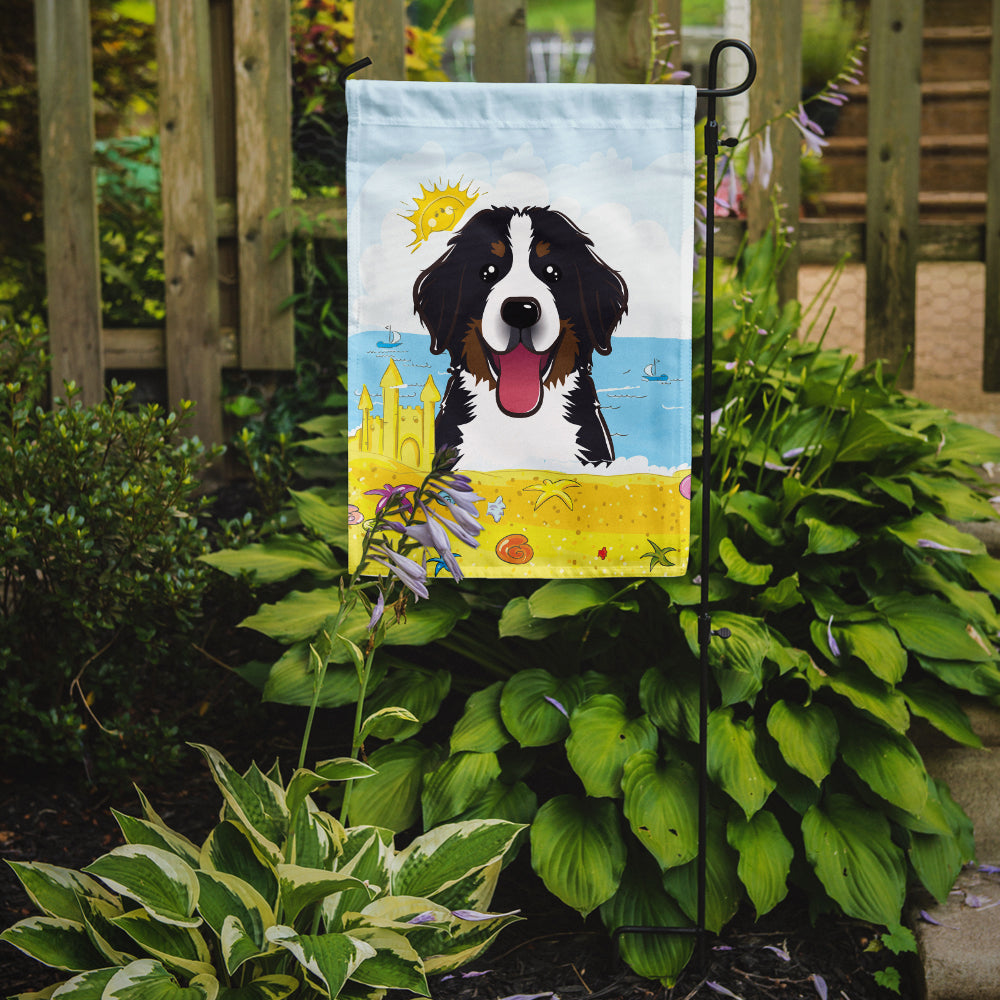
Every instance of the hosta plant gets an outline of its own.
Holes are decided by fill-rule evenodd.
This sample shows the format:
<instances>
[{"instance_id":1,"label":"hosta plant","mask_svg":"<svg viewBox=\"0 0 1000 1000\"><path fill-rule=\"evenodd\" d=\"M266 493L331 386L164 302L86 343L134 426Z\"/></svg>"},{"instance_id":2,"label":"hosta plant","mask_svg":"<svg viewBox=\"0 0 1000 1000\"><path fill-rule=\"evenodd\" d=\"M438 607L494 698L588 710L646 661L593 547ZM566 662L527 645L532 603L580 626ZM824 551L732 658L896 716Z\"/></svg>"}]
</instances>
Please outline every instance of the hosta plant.
<instances>
[{"instance_id":1,"label":"hosta plant","mask_svg":"<svg viewBox=\"0 0 1000 1000\"><path fill-rule=\"evenodd\" d=\"M776 248L768 241L749 248L717 296L711 488L695 492L692 523L697 527L702 503L711 503L711 538L694 540L692 566L684 577L627 581L559 580L524 589L502 607L497 650L518 668L472 693L451 732L446 758L412 737L372 749L369 759L380 774L358 787L351 808L367 823L398 825L422 814L425 826L486 815L530 822L531 862L551 892L582 914L598 911L609 929L632 925L685 926L696 920L700 548L709 543L712 627L732 633L709 646L707 928L717 933L744 903L763 915L795 888L807 894L814 913L832 909L909 936L899 921L908 884L921 884L941 900L974 850L969 820L942 784L929 776L909 732L916 716L963 745L979 745L958 697L1000 696L1000 562L954 523L995 517L976 465L1000 459L1000 440L900 393L878 364L856 369L852 359L796 336L803 324L798 304L779 307L773 288ZM637 972L671 982L691 955L691 937L627 934L622 951ZM485 630L489 619L480 613L455 627L450 643Z\"/></svg>"},{"instance_id":2,"label":"hosta plant","mask_svg":"<svg viewBox=\"0 0 1000 1000\"><path fill-rule=\"evenodd\" d=\"M340 758L297 770L286 785L275 768L265 774L255 765L241 775L216 750L201 746L224 802L220 820L200 846L167 826L141 794L142 819L115 813L126 841L79 872L42 863L10 863L40 913L6 929L0 938L68 976L56 989L33 995L73 1000L280 1000L285 997L380 998L391 988L428 996L427 975L453 969L476 957L517 914L487 912L503 860L522 827L500 820L446 824L397 850L390 830L371 826L346 827L317 807L311 795L329 782L369 779L373 768L351 758Z\"/></svg>"}]
</instances>

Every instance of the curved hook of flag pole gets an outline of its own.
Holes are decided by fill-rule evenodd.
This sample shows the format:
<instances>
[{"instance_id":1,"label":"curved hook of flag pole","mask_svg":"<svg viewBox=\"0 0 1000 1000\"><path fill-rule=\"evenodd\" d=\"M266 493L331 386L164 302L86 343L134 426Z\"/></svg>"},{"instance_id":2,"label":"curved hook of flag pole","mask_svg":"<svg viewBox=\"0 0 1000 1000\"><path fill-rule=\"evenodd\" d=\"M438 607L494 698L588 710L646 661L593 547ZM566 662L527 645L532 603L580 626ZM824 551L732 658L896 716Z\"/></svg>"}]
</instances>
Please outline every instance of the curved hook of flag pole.
<instances>
[{"instance_id":1,"label":"curved hook of flag pole","mask_svg":"<svg viewBox=\"0 0 1000 1000\"><path fill-rule=\"evenodd\" d=\"M371 59L366 56L361 59L349 65L342 68L338 74L337 82L341 89L345 89L348 77L366 67L373 64Z\"/></svg>"}]
</instances>

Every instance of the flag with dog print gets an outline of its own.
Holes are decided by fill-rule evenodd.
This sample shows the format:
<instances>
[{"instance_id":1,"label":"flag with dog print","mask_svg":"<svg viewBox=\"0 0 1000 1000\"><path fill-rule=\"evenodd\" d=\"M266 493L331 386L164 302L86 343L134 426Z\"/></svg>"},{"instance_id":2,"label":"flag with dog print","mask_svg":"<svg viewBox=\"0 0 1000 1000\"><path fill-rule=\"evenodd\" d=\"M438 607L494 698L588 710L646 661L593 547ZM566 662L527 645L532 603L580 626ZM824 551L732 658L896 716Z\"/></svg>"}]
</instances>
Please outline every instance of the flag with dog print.
<instances>
[{"instance_id":1,"label":"flag with dog print","mask_svg":"<svg viewBox=\"0 0 1000 1000\"><path fill-rule=\"evenodd\" d=\"M475 577L674 576L687 572L691 486L691 318L694 224L694 88L670 85L410 83L348 80L349 448L350 558L355 568L380 500L418 488L439 449L452 449L457 470L469 478L482 528L476 549L460 547L460 573Z\"/></svg>"}]
</instances>

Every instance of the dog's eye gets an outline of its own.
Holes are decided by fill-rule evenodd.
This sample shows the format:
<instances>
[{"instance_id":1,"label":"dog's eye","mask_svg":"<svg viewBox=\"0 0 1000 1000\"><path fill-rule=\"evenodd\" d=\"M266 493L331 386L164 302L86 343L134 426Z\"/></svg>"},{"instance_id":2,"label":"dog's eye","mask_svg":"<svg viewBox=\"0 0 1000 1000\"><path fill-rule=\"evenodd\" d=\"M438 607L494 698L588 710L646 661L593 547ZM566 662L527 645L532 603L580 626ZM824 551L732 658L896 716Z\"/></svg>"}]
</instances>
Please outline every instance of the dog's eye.
<instances>
[{"instance_id":1,"label":"dog's eye","mask_svg":"<svg viewBox=\"0 0 1000 1000\"><path fill-rule=\"evenodd\" d=\"M491 283L496 281L501 276L498 268L494 263L484 265L481 269L480 276L482 281Z\"/></svg>"},{"instance_id":2,"label":"dog's eye","mask_svg":"<svg viewBox=\"0 0 1000 1000\"><path fill-rule=\"evenodd\" d=\"M561 269L555 264L549 263L544 266L543 271L543 276L546 281L553 283L558 282L561 278Z\"/></svg>"}]
</instances>

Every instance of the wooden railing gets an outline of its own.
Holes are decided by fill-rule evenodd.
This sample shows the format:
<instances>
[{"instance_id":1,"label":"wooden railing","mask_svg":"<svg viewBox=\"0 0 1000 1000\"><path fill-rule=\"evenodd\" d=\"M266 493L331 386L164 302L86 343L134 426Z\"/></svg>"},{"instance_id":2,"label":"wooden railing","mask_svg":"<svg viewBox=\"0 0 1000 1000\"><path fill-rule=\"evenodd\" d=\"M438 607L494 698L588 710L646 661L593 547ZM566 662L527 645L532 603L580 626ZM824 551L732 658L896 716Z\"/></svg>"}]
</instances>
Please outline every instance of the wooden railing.
<instances>
[{"instance_id":1,"label":"wooden railing","mask_svg":"<svg viewBox=\"0 0 1000 1000\"><path fill-rule=\"evenodd\" d=\"M165 329L109 330L101 326L87 0L36 0L50 328L54 387L75 379L86 402L101 398L107 369L166 369L169 401L190 398L198 403L195 431L206 441L222 441L221 369L277 370L293 366L293 316L283 304L292 291L291 255L287 247L295 217L310 218L313 236L341 239L345 230L343 202L313 200L286 211L291 203L289 0L157 0L157 24L166 289ZM902 380L912 384L917 261L985 261L987 270L983 377L985 390L1000 391L1000 169L1000 0L993 1L989 146L991 161L985 223L921 222L918 215L921 1L871 0L867 212L865 221L799 220L797 211L782 210L798 240L780 282L784 296L794 296L799 263L834 262L849 254L867 267L866 355L898 363L909 353ZM753 0L751 32L760 72L750 95L750 132L800 100L801 0ZM597 83L645 81L651 14L680 25L681 0L595 0L594 60ZM476 75L480 81L518 81L526 78L525 0L474 0ZM745 229L758 236L773 217L773 201L798 208L800 136L790 122L778 121L772 131L776 165L767 188L748 192L746 220L724 220L716 245L721 254L733 253ZM404 74L405 0L357 0L356 51L373 59L368 75L399 80Z\"/></svg>"}]
</instances>

